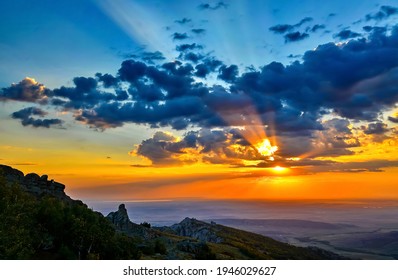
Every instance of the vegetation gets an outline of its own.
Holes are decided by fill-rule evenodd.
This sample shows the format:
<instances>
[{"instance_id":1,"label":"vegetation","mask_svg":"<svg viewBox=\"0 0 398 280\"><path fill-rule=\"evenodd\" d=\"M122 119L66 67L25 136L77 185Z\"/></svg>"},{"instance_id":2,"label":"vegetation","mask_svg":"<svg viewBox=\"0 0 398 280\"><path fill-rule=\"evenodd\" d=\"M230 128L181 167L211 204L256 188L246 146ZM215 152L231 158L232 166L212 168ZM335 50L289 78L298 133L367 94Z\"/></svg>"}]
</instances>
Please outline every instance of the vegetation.
<instances>
[{"instance_id":1,"label":"vegetation","mask_svg":"<svg viewBox=\"0 0 398 280\"><path fill-rule=\"evenodd\" d=\"M6 186L4 178L0 175L0 259L136 259L140 257L141 252L137 249L136 240L116 231L108 220L99 213L93 211L80 202L67 203L53 197L44 197L38 198L22 190L18 185Z\"/></svg>"},{"instance_id":2,"label":"vegetation","mask_svg":"<svg viewBox=\"0 0 398 280\"><path fill-rule=\"evenodd\" d=\"M202 232L202 239L179 235L172 227L154 228L147 222L138 225L129 221L130 229L124 233L108 219L101 214L90 209L80 201L64 200L50 196L39 196L28 193L16 184L10 186L0 174L0 259L142 259L317 259L334 259L340 257L329 252L319 249L302 248L283 243L264 236L216 224L210 224L193 219L180 223L180 226L184 226L189 228L188 232Z\"/></svg>"}]
</instances>

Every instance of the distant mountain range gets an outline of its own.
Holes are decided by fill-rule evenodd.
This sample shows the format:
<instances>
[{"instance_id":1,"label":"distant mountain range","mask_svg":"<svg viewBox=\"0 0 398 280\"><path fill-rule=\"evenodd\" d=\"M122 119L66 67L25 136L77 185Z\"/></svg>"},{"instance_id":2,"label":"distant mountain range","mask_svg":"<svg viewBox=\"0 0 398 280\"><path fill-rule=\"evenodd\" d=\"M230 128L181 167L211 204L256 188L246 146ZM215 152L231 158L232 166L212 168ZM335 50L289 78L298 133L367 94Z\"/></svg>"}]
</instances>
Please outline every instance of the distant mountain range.
<instances>
[{"instance_id":1,"label":"distant mountain range","mask_svg":"<svg viewBox=\"0 0 398 280\"><path fill-rule=\"evenodd\" d=\"M118 210L110 213L105 217L101 214L90 209L83 202L71 199L64 191L65 185L47 179L46 175L40 176L33 173L25 175L20 171L4 165L0 165L0 243L0 259L309 259L342 259L340 255L315 247L299 247L284 243L262 235L221 225L217 223L200 221L193 218L186 218L178 224L166 227L153 227L148 223L137 224L130 221L124 204L120 205Z\"/></svg>"}]
</instances>

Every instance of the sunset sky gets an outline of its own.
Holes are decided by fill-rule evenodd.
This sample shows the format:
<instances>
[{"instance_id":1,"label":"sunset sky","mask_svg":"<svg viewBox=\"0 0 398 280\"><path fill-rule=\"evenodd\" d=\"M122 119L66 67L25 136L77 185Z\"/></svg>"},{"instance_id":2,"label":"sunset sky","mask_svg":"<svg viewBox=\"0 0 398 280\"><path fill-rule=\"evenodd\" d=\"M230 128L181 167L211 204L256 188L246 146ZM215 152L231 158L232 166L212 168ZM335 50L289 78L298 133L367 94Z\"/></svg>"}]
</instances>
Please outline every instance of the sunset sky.
<instances>
[{"instance_id":1,"label":"sunset sky","mask_svg":"<svg viewBox=\"0 0 398 280\"><path fill-rule=\"evenodd\" d=\"M44 173L67 186L66 192L74 198L100 200L179 199L307 199L398 198L398 5L396 1L339 0L331 1L232 1L88 0L51 1L6 0L0 2L0 162L26 172Z\"/></svg>"}]
</instances>

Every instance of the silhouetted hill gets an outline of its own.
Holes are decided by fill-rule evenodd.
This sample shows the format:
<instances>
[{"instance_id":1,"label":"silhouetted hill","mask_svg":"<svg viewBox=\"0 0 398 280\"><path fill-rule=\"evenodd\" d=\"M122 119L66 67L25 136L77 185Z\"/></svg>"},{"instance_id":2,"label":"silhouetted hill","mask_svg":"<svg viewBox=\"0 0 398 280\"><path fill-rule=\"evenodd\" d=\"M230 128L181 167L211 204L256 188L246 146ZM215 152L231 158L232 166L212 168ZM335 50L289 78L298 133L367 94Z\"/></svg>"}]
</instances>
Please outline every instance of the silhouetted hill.
<instances>
[{"instance_id":1,"label":"silhouetted hill","mask_svg":"<svg viewBox=\"0 0 398 280\"><path fill-rule=\"evenodd\" d=\"M212 223L208 223L188 218L179 223L169 227L153 228L147 223L137 224L130 221L124 204L120 205L118 210L110 213L105 218L102 214L89 209L83 202L72 199L64 193L65 186L52 180L48 180L46 175L41 176L32 173L25 176L22 172L8 166L0 165L0 235L0 259L339 259L338 255L316 248L302 248L279 242L264 236Z\"/></svg>"}]
</instances>

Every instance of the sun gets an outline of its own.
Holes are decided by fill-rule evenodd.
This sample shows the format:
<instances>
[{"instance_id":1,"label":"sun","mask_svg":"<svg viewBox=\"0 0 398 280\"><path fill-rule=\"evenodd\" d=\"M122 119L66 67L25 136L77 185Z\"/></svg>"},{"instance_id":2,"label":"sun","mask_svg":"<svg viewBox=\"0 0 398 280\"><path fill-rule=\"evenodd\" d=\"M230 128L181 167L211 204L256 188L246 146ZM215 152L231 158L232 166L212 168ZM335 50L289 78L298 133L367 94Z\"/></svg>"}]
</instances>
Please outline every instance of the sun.
<instances>
[{"instance_id":1,"label":"sun","mask_svg":"<svg viewBox=\"0 0 398 280\"><path fill-rule=\"evenodd\" d=\"M277 173L282 173L286 171L287 171L288 168L279 166L276 166L272 168L273 171Z\"/></svg>"},{"instance_id":2,"label":"sun","mask_svg":"<svg viewBox=\"0 0 398 280\"><path fill-rule=\"evenodd\" d=\"M259 153L264 156L272 156L278 149L278 147L276 146L272 146L269 140L270 139L264 139L264 140L256 145L255 146Z\"/></svg>"}]
</instances>

